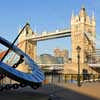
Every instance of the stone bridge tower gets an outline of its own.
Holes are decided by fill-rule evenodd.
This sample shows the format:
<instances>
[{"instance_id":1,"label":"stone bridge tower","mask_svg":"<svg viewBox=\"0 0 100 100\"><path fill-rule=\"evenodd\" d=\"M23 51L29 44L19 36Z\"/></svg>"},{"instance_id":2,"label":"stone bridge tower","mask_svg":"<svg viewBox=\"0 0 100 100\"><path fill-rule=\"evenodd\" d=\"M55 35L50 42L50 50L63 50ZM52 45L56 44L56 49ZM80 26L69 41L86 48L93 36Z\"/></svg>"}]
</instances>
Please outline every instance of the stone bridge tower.
<instances>
[{"instance_id":1,"label":"stone bridge tower","mask_svg":"<svg viewBox=\"0 0 100 100\"><path fill-rule=\"evenodd\" d=\"M35 34L30 27L30 24L28 23L26 23L26 26L22 32L22 33L19 38L19 44L21 44L20 49L22 50L27 54L34 60L36 60L36 55L37 49L36 51L37 47L37 41L33 41L35 42L28 40L26 40L26 37L29 37L35 35Z\"/></svg>"},{"instance_id":2,"label":"stone bridge tower","mask_svg":"<svg viewBox=\"0 0 100 100\"><path fill-rule=\"evenodd\" d=\"M84 7L82 7L79 13L79 15L75 16L76 15L72 14L71 21L71 31L72 47L72 62L73 64L77 64L77 49L76 51L77 46L80 46L81 47L80 56L80 63L85 64L83 63L87 62L89 54L91 53L89 52L93 52L95 48L94 40L96 35L95 26L96 22L95 21L94 13L91 18L87 15L86 10ZM85 32L88 33L92 40L91 40L86 37Z\"/></svg>"},{"instance_id":3,"label":"stone bridge tower","mask_svg":"<svg viewBox=\"0 0 100 100\"><path fill-rule=\"evenodd\" d=\"M26 24L18 40L18 45L19 43L18 47L24 52L30 56L30 58L33 58L31 59L36 60L36 52L37 42L35 41L33 42L29 40L26 40L26 37L32 36L36 35L35 34L30 27L29 23L26 23ZM31 71L27 64L24 62L18 66L17 69L23 72L30 73ZM20 29L19 31L21 31Z\"/></svg>"}]
</instances>

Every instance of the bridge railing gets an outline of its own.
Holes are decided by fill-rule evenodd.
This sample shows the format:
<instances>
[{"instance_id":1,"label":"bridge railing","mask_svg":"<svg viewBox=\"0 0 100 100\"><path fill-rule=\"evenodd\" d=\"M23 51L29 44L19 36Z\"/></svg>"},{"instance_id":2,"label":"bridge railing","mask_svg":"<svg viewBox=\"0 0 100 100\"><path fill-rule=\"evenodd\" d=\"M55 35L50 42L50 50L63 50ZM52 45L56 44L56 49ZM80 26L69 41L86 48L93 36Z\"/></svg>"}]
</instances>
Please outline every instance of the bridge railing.
<instances>
[{"instance_id":1,"label":"bridge railing","mask_svg":"<svg viewBox=\"0 0 100 100\"><path fill-rule=\"evenodd\" d=\"M78 75L79 74L69 74L55 73L45 73L46 79L45 78L44 84L48 84L52 83L56 84L57 83L77 83ZM82 83L87 82L91 82L100 81L100 75L98 74L80 74L80 82Z\"/></svg>"}]
</instances>

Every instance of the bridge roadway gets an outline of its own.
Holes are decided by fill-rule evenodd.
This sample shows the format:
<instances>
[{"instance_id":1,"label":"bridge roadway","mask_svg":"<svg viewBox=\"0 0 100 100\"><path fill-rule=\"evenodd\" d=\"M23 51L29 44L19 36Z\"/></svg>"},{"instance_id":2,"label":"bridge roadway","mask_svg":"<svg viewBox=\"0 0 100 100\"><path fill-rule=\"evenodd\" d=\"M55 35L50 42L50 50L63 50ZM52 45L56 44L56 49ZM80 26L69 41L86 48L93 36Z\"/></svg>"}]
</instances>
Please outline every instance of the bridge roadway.
<instances>
[{"instance_id":1,"label":"bridge roadway","mask_svg":"<svg viewBox=\"0 0 100 100\"><path fill-rule=\"evenodd\" d=\"M39 64L37 65L44 66L64 66L64 64Z\"/></svg>"},{"instance_id":2,"label":"bridge roadway","mask_svg":"<svg viewBox=\"0 0 100 100\"><path fill-rule=\"evenodd\" d=\"M25 39L25 40L29 40L34 42L35 41L40 41L52 39L59 38L67 37L71 37L71 33L70 29L65 29L61 30L57 30L54 32L44 32L40 35L27 36Z\"/></svg>"},{"instance_id":3,"label":"bridge roadway","mask_svg":"<svg viewBox=\"0 0 100 100\"><path fill-rule=\"evenodd\" d=\"M65 64L38 64L38 65L43 67L44 66L43 70L44 69L51 70L63 70L64 68L63 69L64 65ZM47 66L49 67L44 67Z\"/></svg>"}]
</instances>

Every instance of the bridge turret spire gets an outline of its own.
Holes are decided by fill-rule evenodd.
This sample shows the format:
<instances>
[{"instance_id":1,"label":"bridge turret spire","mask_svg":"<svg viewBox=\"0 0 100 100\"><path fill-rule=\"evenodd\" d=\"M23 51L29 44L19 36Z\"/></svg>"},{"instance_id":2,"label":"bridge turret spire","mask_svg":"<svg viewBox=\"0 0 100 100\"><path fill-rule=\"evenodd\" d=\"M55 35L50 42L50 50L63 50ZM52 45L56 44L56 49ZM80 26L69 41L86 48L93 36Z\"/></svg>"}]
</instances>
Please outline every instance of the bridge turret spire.
<instances>
[{"instance_id":1,"label":"bridge turret spire","mask_svg":"<svg viewBox=\"0 0 100 100\"><path fill-rule=\"evenodd\" d=\"M80 17L86 17L86 10L84 6L82 6L79 14Z\"/></svg>"},{"instance_id":2,"label":"bridge turret spire","mask_svg":"<svg viewBox=\"0 0 100 100\"><path fill-rule=\"evenodd\" d=\"M94 10L92 13L91 25L92 23L92 34L95 39L96 36L96 18L95 20Z\"/></svg>"},{"instance_id":3,"label":"bridge turret spire","mask_svg":"<svg viewBox=\"0 0 100 100\"><path fill-rule=\"evenodd\" d=\"M94 11L92 13L92 20L95 20Z\"/></svg>"},{"instance_id":4,"label":"bridge turret spire","mask_svg":"<svg viewBox=\"0 0 100 100\"><path fill-rule=\"evenodd\" d=\"M92 13L92 21L91 19L92 26L94 26L95 28L96 24L94 13L94 10Z\"/></svg>"},{"instance_id":5,"label":"bridge turret spire","mask_svg":"<svg viewBox=\"0 0 100 100\"><path fill-rule=\"evenodd\" d=\"M26 22L26 25L30 26L29 22Z\"/></svg>"},{"instance_id":6,"label":"bridge turret spire","mask_svg":"<svg viewBox=\"0 0 100 100\"><path fill-rule=\"evenodd\" d=\"M74 24L74 20L75 16L74 15L74 11L72 11L71 22L71 24Z\"/></svg>"},{"instance_id":7,"label":"bridge turret spire","mask_svg":"<svg viewBox=\"0 0 100 100\"><path fill-rule=\"evenodd\" d=\"M74 18L74 11L72 11L72 15L71 18Z\"/></svg>"}]
</instances>

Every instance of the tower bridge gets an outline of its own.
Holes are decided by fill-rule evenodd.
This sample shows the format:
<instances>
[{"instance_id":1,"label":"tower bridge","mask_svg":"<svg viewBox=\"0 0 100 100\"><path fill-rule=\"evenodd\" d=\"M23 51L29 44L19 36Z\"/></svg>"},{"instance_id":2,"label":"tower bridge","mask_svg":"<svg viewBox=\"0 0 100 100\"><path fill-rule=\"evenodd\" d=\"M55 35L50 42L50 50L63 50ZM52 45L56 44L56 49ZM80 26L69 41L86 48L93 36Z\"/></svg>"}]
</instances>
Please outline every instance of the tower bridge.
<instances>
[{"instance_id":1,"label":"tower bridge","mask_svg":"<svg viewBox=\"0 0 100 100\"><path fill-rule=\"evenodd\" d=\"M77 46L80 46L81 49L80 54L80 65L81 69L80 69L82 73L83 68L84 69L85 69L89 71L90 72L91 70L93 71L93 69L91 69L90 68L89 64L87 62L89 58L89 56L92 56L91 52L95 53L96 51L95 38L96 40L96 23L94 13L92 14L91 19L88 15L85 8L83 7L82 7L78 15L74 15L74 13L72 13L71 20L71 25L70 29L57 30L53 32L44 32L40 35L37 34L33 32L31 28L30 27L29 23L26 24L26 26L23 31L19 39L19 42L24 41L24 43L22 47L19 48L21 49L25 52L30 55L31 58L36 59L37 55L36 53L37 51L37 43L38 41L42 41L52 39L67 37L71 37L72 49L72 63L70 64L65 64L64 67L65 73L71 68L72 70L76 70L76 74L77 72L77 63L78 59L77 54L77 49L76 51ZM95 71L94 72L98 72L96 71Z\"/></svg>"}]
</instances>

